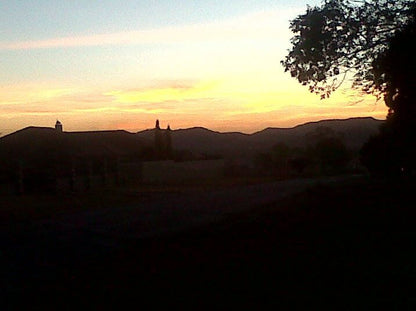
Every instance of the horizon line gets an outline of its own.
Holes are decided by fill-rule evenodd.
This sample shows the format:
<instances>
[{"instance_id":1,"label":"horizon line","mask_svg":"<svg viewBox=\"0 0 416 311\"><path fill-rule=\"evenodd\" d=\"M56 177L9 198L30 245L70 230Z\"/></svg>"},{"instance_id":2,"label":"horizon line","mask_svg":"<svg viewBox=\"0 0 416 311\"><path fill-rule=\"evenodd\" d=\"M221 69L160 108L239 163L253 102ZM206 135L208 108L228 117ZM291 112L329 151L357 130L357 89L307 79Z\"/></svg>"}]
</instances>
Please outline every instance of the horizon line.
<instances>
[{"instance_id":1,"label":"horizon line","mask_svg":"<svg viewBox=\"0 0 416 311\"><path fill-rule=\"evenodd\" d=\"M337 118L321 119L319 120L303 122L290 127L266 127L260 130L249 133L246 133L242 131L220 131L212 130L206 127L200 126L193 126L185 128L170 129L173 131L181 131L195 129L202 129L207 130L211 132L223 134L237 133L247 135L251 135L270 129L291 129L308 124L324 122L329 121L345 121L353 119L372 119L376 121L385 121L385 119L378 119L372 116L363 116L365 117L358 116L360 117ZM143 132L152 130L155 128L149 128L133 132L123 129L117 128L119 129L111 129L89 130L62 131L65 133L82 133L105 132L113 132L122 131L133 134L137 134ZM30 125L3 135L0 131L0 139L26 129L32 128L47 129L56 130L52 125L51 127L45 126L34 126Z\"/></svg>"}]
</instances>

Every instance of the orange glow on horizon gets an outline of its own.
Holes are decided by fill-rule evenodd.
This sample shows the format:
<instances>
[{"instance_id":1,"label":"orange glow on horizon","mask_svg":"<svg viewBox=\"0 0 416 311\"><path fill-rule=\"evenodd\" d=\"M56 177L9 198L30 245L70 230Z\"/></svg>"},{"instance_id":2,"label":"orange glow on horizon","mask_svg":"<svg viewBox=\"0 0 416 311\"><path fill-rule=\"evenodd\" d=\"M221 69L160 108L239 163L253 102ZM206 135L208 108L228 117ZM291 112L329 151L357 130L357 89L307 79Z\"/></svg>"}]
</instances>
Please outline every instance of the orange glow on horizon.
<instances>
[{"instance_id":1,"label":"orange glow on horizon","mask_svg":"<svg viewBox=\"0 0 416 311\"><path fill-rule=\"evenodd\" d=\"M287 6L283 9L274 7L217 20L203 21L181 25L177 24L151 27L147 29L140 28L109 30L103 33L82 32L53 34L48 39L40 36L32 40L21 39L0 42L0 51L12 60L0 86L0 136L28 126L52 126L57 119L63 121L65 130L125 129L133 132L153 127L155 118L167 123L173 128L201 126L220 131L239 131L250 133L269 127L290 127L309 121L324 119L372 116L378 118L384 118L388 110L382 102L376 103L373 97L362 97L349 91L339 90L326 100L320 100L318 96L310 93L287 74L279 62L287 52L290 42L289 20L304 11L304 7Z\"/></svg>"},{"instance_id":2,"label":"orange glow on horizon","mask_svg":"<svg viewBox=\"0 0 416 311\"><path fill-rule=\"evenodd\" d=\"M234 79L191 82L168 82L155 86L130 89L110 90L54 86L49 88L44 85L3 88L0 98L1 119L6 133L28 126L41 124L51 126L55 119L60 119L68 130L124 129L135 132L152 126L156 118L169 122L173 128L181 128L201 126L220 131L239 131L249 133L268 127L290 127L309 121L324 119L372 116L383 120L387 113L387 109L383 102L377 102L373 96L359 97L351 91L339 90L326 100L320 100L318 96L310 93L305 88L298 86L294 88L293 84L273 86L273 81L260 79L255 80L238 77Z\"/></svg>"}]
</instances>

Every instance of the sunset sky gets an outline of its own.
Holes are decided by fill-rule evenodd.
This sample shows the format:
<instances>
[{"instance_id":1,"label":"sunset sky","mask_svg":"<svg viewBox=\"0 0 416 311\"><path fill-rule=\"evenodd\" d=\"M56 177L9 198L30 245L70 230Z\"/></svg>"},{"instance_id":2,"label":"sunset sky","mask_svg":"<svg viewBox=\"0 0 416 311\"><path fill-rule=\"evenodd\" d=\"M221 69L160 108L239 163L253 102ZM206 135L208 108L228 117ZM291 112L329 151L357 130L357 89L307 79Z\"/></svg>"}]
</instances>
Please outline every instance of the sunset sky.
<instances>
[{"instance_id":1,"label":"sunset sky","mask_svg":"<svg viewBox=\"0 0 416 311\"><path fill-rule=\"evenodd\" d=\"M85 130L124 129L133 132L153 127L156 119L160 119L162 128L170 124L173 129L201 126L220 131L239 131L250 133L269 127L290 127L301 123L323 119L368 116L384 119L387 109L382 101L376 102L374 97L360 98L346 87L339 89L329 100L321 100L285 73L280 63L290 47L289 21L306 10L306 5L320 4L315 0L296 1L276 0L192 0L119 1L113 0L23 0L19 1L1 1L0 11L0 136L28 126L54 126L56 119L60 120L68 131Z\"/></svg>"}]
</instances>

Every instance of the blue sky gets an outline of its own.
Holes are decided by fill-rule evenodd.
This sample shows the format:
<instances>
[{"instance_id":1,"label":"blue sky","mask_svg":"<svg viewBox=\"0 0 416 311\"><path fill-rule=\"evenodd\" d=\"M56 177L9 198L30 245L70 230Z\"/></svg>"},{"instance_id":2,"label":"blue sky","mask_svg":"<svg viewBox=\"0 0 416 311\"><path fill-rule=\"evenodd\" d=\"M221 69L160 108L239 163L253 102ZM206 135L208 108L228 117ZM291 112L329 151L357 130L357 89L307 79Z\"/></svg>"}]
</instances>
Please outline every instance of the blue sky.
<instances>
[{"instance_id":1,"label":"blue sky","mask_svg":"<svg viewBox=\"0 0 416 311\"><path fill-rule=\"evenodd\" d=\"M31 1L4 1L1 6L0 25L3 40L9 41L22 40L45 39L51 37L57 37L72 34L89 33L89 34L113 31L133 30L138 28L149 29L175 25L184 25L214 21L242 15L256 11L272 9L305 8L307 3L311 4L318 3L317 1L281 1L275 0L239 1L231 0L227 1L195 0L169 1L165 0L151 1L77 0L45 0Z\"/></svg>"},{"instance_id":2,"label":"blue sky","mask_svg":"<svg viewBox=\"0 0 416 311\"><path fill-rule=\"evenodd\" d=\"M6 44L78 36L90 36L130 31L162 29L168 27L186 27L190 25L198 25L236 18L257 12L280 9L284 10L292 8L296 10L306 7L307 1L218 1L124 1L104 0L98 1L82 0L63 1L41 0L39 1L6 1L2 3L0 14L0 26L1 42ZM77 48L62 50L52 49L48 50L36 49L29 51L2 51L3 64L6 68L1 68L0 79L6 81L22 79L26 76L33 79L40 74L45 77L58 78L52 74L56 71L61 71L62 75L67 68L63 65L51 66L49 59L59 58L62 64L71 64L79 62L73 60L80 59L79 63L91 63L111 59L111 65L117 66L136 53L138 55L149 50L148 46L132 44L128 46L97 48L93 46L87 49ZM154 43L150 53L157 52L164 48L163 44L156 47ZM99 74L108 73L105 71Z\"/></svg>"},{"instance_id":3,"label":"blue sky","mask_svg":"<svg viewBox=\"0 0 416 311\"><path fill-rule=\"evenodd\" d=\"M110 0L92 1L41 1L3 1L0 7L0 133L6 133L29 125L52 126L58 117L68 130L88 130L121 128L134 131L152 126L156 118L166 121L174 127L203 126L222 131L233 130L252 132L268 126L292 126L303 122L327 118L371 115L378 117L385 116L385 107L368 98L359 102L350 99L353 95L340 92L327 101L321 101L284 73L280 61L290 47L289 21L305 11L307 4L316 5L320 1L236 1L114 1Z\"/></svg>"}]
</instances>

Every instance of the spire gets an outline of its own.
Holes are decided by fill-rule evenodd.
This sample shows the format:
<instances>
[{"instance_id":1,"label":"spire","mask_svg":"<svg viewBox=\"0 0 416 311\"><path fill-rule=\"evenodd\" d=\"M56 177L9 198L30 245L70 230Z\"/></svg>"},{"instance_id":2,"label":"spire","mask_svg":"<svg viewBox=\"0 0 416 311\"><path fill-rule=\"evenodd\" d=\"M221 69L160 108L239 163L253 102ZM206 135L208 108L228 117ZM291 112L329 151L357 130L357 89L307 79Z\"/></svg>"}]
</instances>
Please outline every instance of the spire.
<instances>
[{"instance_id":1,"label":"spire","mask_svg":"<svg viewBox=\"0 0 416 311\"><path fill-rule=\"evenodd\" d=\"M55 124L55 127L56 131L62 132L63 131L63 127L61 122L58 120L57 120Z\"/></svg>"},{"instance_id":2,"label":"spire","mask_svg":"<svg viewBox=\"0 0 416 311\"><path fill-rule=\"evenodd\" d=\"M159 121L157 118L155 128L158 129L160 129Z\"/></svg>"}]
</instances>

